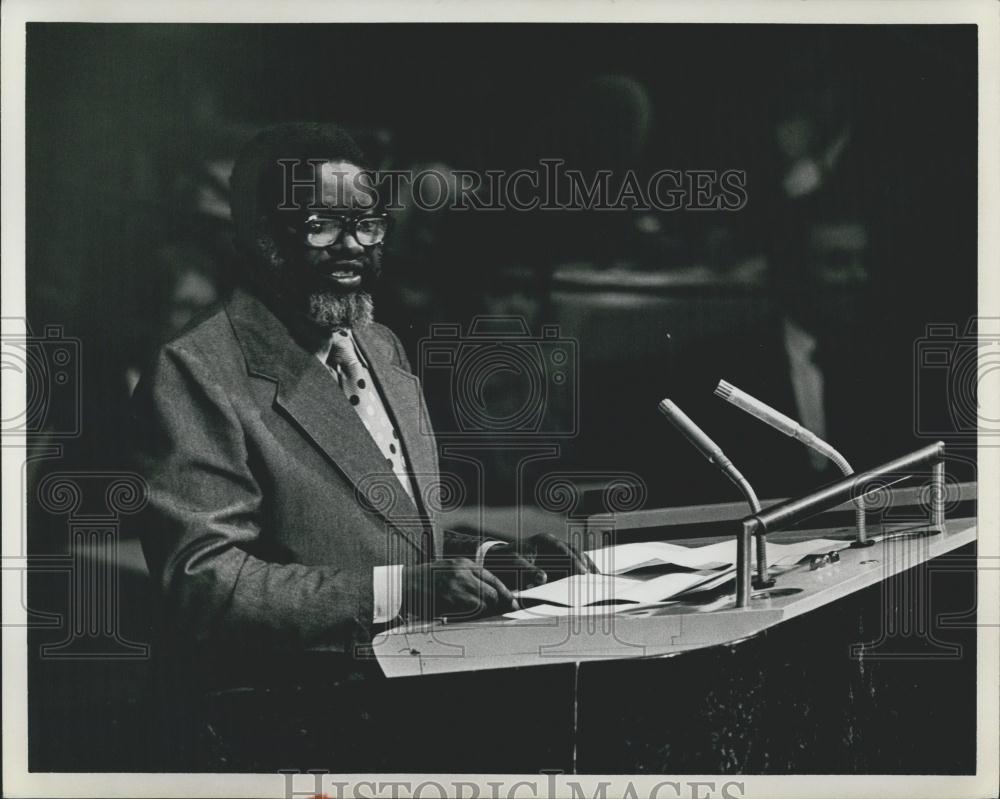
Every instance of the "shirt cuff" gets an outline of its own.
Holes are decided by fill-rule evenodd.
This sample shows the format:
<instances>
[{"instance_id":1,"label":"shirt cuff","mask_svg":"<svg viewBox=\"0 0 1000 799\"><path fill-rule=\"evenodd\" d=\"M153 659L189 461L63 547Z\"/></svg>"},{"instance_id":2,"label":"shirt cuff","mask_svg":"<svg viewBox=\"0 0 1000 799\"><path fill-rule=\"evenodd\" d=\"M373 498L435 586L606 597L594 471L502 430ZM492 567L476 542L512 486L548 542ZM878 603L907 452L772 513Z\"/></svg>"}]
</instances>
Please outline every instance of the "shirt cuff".
<instances>
[{"instance_id":1,"label":"shirt cuff","mask_svg":"<svg viewBox=\"0 0 1000 799\"><path fill-rule=\"evenodd\" d=\"M397 617L400 613L402 605L402 575L403 565L391 565L389 566L375 566L373 570L373 623L378 624L386 623Z\"/></svg>"},{"instance_id":2,"label":"shirt cuff","mask_svg":"<svg viewBox=\"0 0 1000 799\"><path fill-rule=\"evenodd\" d=\"M475 562L477 566L481 568L484 567L486 554L487 554L489 550L498 545L509 543L504 541L488 539L482 542L479 546L475 554Z\"/></svg>"}]
</instances>

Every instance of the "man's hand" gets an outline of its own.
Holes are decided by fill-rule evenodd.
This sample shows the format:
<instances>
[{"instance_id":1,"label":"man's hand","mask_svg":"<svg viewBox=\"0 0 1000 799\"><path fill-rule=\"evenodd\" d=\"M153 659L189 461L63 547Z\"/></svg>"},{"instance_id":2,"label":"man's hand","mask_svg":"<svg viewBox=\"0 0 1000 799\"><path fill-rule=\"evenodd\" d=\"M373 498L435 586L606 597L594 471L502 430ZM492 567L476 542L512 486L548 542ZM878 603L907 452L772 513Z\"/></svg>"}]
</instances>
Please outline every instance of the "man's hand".
<instances>
[{"instance_id":1,"label":"man's hand","mask_svg":"<svg viewBox=\"0 0 1000 799\"><path fill-rule=\"evenodd\" d=\"M495 575L466 558L449 558L402 569L403 602L401 611L404 616L423 618L439 618L445 616L460 616L464 618L502 613L517 609L517 604L509 589Z\"/></svg>"},{"instance_id":2,"label":"man's hand","mask_svg":"<svg viewBox=\"0 0 1000 799\"><path fill-rule=\"evenodd\" d=\"M584 553L549 534L544 533L527 538L520 542L497 545L490 548L485 557L484 565L510 589L521 590L571 575L596 571L594 565Z\"/></svg>"}]
</instances>

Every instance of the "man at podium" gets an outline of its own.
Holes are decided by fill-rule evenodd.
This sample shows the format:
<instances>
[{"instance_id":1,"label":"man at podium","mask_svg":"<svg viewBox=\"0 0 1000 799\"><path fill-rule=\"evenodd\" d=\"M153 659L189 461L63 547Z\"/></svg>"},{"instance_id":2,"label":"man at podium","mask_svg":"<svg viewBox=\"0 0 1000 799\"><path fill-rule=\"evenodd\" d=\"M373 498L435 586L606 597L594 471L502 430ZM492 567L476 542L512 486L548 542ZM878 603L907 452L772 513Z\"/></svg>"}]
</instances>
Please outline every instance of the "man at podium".
<instances>
[{"instance_id":1,"label":"man at podium","mask_svg":"<svg viewBox=\"0 0 1000 799\"><path fill-rule=\"evenodd\" d=\"M437 451L421 389L396 335L373 319L372 286L380 274L382 248L390 227L388 213L370 202L363 156L351 137L332 125L291 123L264 129L242 149L231 176L233 220L245 267L240 286L228 302L199 319L162 348L136 392L132 420L137 465L149 486L149 506L139 525L145 554L162 598L168 628L189 642L237 649L327 649L345 653L397 619L499 613L517 607L510 588L544 581L547 575L533 563L543 557L549 571L572 573L587 569L581 555L551 536L537 535L514 544L440 530L432 497L438 488Z\"/></svg>"}]
</instances>

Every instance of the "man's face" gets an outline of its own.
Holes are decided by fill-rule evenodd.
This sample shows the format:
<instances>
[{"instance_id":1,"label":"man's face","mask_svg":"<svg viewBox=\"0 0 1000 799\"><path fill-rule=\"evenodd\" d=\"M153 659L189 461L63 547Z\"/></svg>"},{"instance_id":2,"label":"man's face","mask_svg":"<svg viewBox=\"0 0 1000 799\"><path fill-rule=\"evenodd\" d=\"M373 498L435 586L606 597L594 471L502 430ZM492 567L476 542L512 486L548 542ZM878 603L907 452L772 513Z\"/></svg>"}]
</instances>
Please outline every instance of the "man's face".
<instances>
[{"instance_id":1,"label":"man's face","mask_svg":"<svg viewBox=\"0 0 1000 799\"><path fill-rule=\"evenodd\" d=\"M371 319L371 300L368 292L380 270L380 246L360 242L366 238L353 224L370 216L370 196L359 179L363 171L353 164L339 161L319 165L318 203L287 220L281 255L283 262L281 278L286 295L296 310L303 313L312 321L324 328L360 326Z\"/></svg>"}]
</instances>

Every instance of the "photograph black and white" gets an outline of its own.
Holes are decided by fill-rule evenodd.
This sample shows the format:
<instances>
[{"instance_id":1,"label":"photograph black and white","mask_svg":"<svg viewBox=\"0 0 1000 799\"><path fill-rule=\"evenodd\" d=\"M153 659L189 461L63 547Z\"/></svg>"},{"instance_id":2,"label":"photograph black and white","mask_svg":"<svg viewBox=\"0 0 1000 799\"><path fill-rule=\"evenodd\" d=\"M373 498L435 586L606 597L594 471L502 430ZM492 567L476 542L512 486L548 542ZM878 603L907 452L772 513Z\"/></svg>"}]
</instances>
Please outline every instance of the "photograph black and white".
<instances>
[{"instance_id":1,"label":"photograph black and white","mask_svg":"<svg viewBox=\"0 0 1000 799\"><path fill-rule=\"evenodd\" d=\"M534 797L993 796L997 777L997 447L1000 442L1000 312L996 280L997 4L883 3L885 18L781 2L722 5L700 20L695 6L542 4L534 21L455 3L370 12L340 3L246 10L214 4L205 18L136 10L4 6L3 481L4 795L15 796Z\"/></svg>"}]
</instances>

